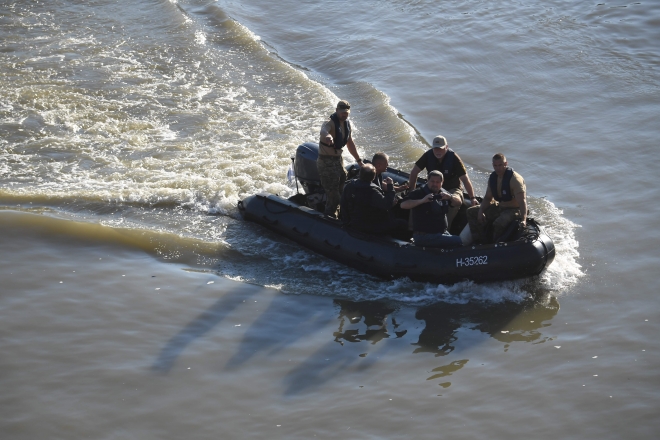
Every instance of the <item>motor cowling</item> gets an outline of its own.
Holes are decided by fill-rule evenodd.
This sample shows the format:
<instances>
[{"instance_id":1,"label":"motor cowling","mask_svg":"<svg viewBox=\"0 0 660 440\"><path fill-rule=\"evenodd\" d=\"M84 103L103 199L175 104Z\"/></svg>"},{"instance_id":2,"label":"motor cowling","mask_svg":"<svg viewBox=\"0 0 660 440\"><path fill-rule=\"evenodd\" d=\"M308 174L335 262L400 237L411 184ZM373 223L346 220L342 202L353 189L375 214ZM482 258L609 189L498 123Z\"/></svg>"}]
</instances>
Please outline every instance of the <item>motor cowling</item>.
<instances>
[{"instance_id":1,"label":"motor cowling","mask_svg":"<svg viewBox=\"0 0 660 440\"><path fill-rule=\"evenodd\" d=\"M316 162L318 157L318 144L307 142L297 147L294 165L295 176L301 184L306 194L324 193L320 180Z\"/></svg>"}]
</instances>

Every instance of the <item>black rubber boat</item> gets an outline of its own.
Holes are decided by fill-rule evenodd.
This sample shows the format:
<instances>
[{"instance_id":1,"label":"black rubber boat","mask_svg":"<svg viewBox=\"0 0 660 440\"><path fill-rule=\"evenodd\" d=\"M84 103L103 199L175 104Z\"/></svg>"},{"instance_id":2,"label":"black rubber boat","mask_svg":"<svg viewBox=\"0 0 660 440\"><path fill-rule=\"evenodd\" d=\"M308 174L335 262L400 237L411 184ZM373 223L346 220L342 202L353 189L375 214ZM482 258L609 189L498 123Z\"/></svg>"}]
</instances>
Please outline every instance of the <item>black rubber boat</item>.
<instances>
[{"instance_id":1,"label":"black rubber boat","mask_svg":"<svg viewBox=\"0 0 660 440\"><path fill-rule=\"evenodd\" d=\"M294 164L296 183L301 182L306 194L299 193L287 199L274 195L253 195L238 203L238 207L244 219L256 222L318 253L364 272L388 279L407 277L413 280L440 283L452 283L464 280L480 282L517 279L537 275L553 261L555 254L554 243L533 219L528 217L528 227L512 232L506 240L496 243L447 249L419 247L410 242L359 232L343 226L341 222L322 213L324 202L316 167L318 145L306 143L298 147ZM386 175L401 183L407 180L408 174L388 168ZM461 212L454 222L459 230L465 225L465 214ZM349 168L349 175L356 172L355 165Z\"/></svg>"}]
</instances>

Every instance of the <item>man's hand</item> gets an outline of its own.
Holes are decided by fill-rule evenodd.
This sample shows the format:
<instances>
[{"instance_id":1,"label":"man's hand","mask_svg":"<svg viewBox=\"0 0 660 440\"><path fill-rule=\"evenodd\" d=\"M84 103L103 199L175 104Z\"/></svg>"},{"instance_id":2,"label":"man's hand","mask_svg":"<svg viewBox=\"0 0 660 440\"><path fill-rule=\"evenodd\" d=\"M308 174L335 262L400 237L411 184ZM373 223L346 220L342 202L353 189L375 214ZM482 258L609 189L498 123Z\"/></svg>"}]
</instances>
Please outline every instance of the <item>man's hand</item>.
<instances>
[{"instance_id":1,"label":"man's hand","mask_svg":"<svg viewBox=\"0 0 660 440\"><path fill-rule=\"evenodd\" d=\"M404 183L403 185L400 185L396 187L395 188L396 191L404 191L408 189L408 183Z\"/></svg>"},{"instance_id":2,"label":"man's hand","mask_svg":"<svg viewBox=\"0 0 660 440\"><path fill-rule=\"evenodd\" d=\"M334 141L331 135L328 134L324 139L324 141L328 146L332 147L334 145Z\"/></svg>"}]
</instances>

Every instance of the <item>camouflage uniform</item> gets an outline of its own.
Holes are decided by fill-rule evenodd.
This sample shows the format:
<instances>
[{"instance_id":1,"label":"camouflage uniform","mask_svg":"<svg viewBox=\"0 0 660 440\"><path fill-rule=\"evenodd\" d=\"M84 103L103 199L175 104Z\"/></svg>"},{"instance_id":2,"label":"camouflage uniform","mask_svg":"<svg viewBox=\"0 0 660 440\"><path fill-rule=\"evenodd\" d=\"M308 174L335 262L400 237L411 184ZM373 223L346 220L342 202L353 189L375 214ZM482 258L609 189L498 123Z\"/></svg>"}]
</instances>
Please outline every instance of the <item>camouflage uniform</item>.
<instances>
[{"instance_id":1,"label":"camouflage uniform","mask_svg":"<svg viewBox=\"0 0 660 440\"><path fill-rule=\"evenodd\" d=\"M334 139L339 135L335 131L335 124L332 120L332 115L322 126L320 131L319 154L317 161L317 167L320 178L321 184L325 191L326 197L325 214L336 217L342 194L347 176L342 155L343 148L336 149L328 145L323 142L328 134ZM347 130L348 121L342 124L342 130ZM352 135L349 131L348 140L352 141ZM344 103L348 105L346 101L340 101L338 107Z\"/></svg>"},{"instance_id":2,"label":"camouflage uniform","mask_svg":"<svg viewBox=\"0 0 660 440\"><path fill-rule=\"evenodd\" d=\"M324 214L336 217L338 208L346 179L346 173L342 156L331 156L319 155L317 163L321 184L326 193L326 198L327 196Z\"/></svg>"},{"instance_id":3,"label":"camouflage uniform","mask_svg":"<svg viewBox=\"0 0 660 440\"><path fill-rule=\"evenodd\" d=\"M475 242L489 243L503 235L510 224L515 220L519 220L521 216L519 208L506 208L497 203L492 203L483 211L486 219L484 223L478 222L478 213L480 208L478 205L468 208L466 213L470 229ZM492 224L492 236L488 236L487 232L489 227L487 226Z\"/></svg>"}]
</instances>

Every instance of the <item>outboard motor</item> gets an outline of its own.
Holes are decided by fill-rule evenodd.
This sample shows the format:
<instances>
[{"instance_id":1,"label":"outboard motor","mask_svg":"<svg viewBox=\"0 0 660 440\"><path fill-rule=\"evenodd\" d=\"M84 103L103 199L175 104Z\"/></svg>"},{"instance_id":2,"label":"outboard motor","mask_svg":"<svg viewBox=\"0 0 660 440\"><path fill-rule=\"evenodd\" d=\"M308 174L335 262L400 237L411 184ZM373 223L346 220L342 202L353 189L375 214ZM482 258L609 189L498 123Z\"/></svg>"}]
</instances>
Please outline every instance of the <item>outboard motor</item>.
<instances>
[{"instance_id":1,"label":"outboard motor","mask_svg":"<svg viewBox=\"0 0 660 440\"><path fill-rule=\"evenodd\" d=\"M307 206L320 211L324 211L325 202L326 198L324 189L322 188L316 162L318 157L318 144L307 142L297 147L294 165L295 176L303 187L306 197Z\"/></svg>"},{"instance_id":2,"label":"outboard motor","mask_svg":"<svg viewBox=\"0 0 660 440\"><path fill-rule=\"evenodd\" d=\"M318 157L318 145L310 142L307 142L297 147L294 165L295 169L294 169L296 177L302 185L306 194L310 194L318 192L323 192L321 185L316 162Z\"/></svg>"}]
</instances>

